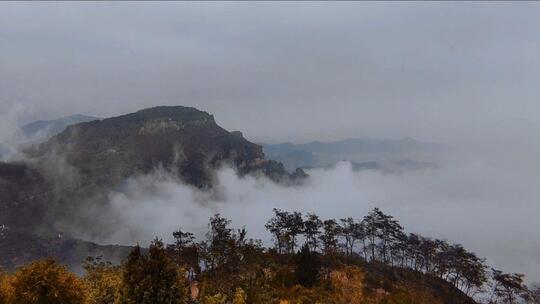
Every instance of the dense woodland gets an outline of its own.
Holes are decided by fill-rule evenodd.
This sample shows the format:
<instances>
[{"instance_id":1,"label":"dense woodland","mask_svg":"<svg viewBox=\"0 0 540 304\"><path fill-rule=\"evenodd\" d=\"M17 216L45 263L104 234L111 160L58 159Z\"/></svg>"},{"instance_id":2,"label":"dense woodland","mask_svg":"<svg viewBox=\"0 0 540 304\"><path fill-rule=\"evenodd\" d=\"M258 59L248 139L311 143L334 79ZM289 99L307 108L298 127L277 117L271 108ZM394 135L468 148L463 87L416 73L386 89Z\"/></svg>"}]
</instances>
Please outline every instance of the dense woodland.
<instances>
[{"instance_id":1,"label":"dense woodland","mask_svg":"<svg viewBox=\"0 0 540 304\"><path fill-rule=\"evenodd\" d=\"M315 215L274 209L274 213L265 226L272 235L274 247L265 249L261 241L248 238L246 229L233 229L229 220L217 214L210 219L205 239L198 242L192 233L180 229L173 233L175 243L165 244L156 238L147 249L136 246L121 265L114 265L97 257L90 257L83 263L86 274L80 278L52 260L37 261L22 267L13 273L0 272L0 304L50 303L123 304L199 303L203 304L278 303L464 303L540 303L540 287L526 287L523 274L507 273L489 267L483 259L459 245L414 234L407 234L396 219L376 208L362 218L322 219Z\"/></svg>"}]
</instances>

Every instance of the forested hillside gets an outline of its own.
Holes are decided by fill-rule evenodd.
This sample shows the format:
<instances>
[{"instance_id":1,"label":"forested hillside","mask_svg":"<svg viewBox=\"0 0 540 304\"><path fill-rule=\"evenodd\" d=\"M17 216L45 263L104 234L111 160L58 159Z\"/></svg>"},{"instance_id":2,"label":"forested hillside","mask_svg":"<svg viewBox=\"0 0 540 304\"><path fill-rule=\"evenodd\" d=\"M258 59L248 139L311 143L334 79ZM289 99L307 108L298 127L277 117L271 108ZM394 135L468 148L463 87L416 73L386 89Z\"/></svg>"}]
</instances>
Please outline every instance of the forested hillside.
<instances>
[{"instance_id":1,"label":"forested hillside","mask_svg":"<svg viewBox=\"0 0 540 304\"><path fill-rule=\"evenodd\" d=\"M414 234L406 234L397 220L376 208L361 219L348 218L323 220L316 215L274 209L274 216L264 225L273 236L274 246L265 249L260 240L250 239L245 228L233 229L229 220L217 214L210 219L204 240L197 241L192 233L180 229L173 233L175 243L165 244L159 239L154 240L147 251L136 246L121 265L116 266L98 257L90 257L81 264L87 273L80 278L52 260L36 261L20 268L12 274L4 273L0 274L0 303L170 303L232 304L249 303L427 303L517 303L521 301L538 304L538 289L529 290L523 281L523 275L506 273L488 267L483 259L459 245Z\"/></svg>"}]
</instances>

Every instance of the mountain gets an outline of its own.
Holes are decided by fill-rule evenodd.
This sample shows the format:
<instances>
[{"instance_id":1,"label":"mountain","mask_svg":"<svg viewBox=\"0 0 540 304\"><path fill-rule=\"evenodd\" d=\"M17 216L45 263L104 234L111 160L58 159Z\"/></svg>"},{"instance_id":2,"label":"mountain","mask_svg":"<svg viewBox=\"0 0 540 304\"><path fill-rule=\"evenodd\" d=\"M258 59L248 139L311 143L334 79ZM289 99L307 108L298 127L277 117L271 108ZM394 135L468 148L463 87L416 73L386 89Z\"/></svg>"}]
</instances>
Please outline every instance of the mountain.
<instances>
[{"instance_id":1,"label":"mountain","mask_svg":"<svg viewBox=\"0 0 540 304\"><path fill-rule=\"evenodd\" d=\"M46 140L59 133L63 131L66 127L70 125L94 120L98 120L100 118L78 114L63 117L53 120L41 120L29 123L21 127L24 134L28 137L32 139L42 140Z\"/></svg>"},{"instance_id":2,"label":"mountain","mask_svg":"<svg viewBox=\"0 0 540 304\"><path fill-rule=\"evenodd\" d=\"M432 150L440 148L438 144L422 142L411 138L405 138L403 139L347 139L338 141L326 142L316 141L300 144L287 143L273 144L264 144L264 149L268 156L272 156L287 153L293 151L309 151L314 153L331 154L347 154L370 153L398 153L412 152L426 150Z\"/></svg>"},{"instance_id":3,"label":"mountain","mask_svg":"<svg viewBox=\"0 0 540 304\"><path fill-rule=\"evenodd\" d=\"M265 160L262 147L247 140L238 132L229 132L217 125L212 115L194 108L179 106L161 106L142 110L126 115L76 124L68 126L65 130L39 146L26 151L30 157L44 159L53 154L61 155L69 166L75 168L78 174L77 188L113 188L131 176L150 173L157 168L163 168L173 173L186 183L201 188L211 186L215 169L224 165L234 166L240 174L263 172L275 179L279 178L294 179L295 175L288 174L281 164Z\"/></svg>"},{"instance_id":4,"label":"mountain","mask_svg":"<svg viewBox=\"0 0 540 304\"><path fill-rule=\"evenodd\" d=\"M96 226L102 224L97 213L106 210L109 191L119 189L128 178L164 170L186 184L201 188L211 188L215 177L215 171L222 166L233 166L240 175L251 174L264 175L277 182L299 182L306 175L302 170L289 174L281 163L266 159L260 146L245 139L240 131L229 132L217 125L212 115L194 108L179 106L165 106L145 109L130 114L98 120L78 115L55 122L41 122L28 125L24 129L31 134L45 130L57 130L64 124L82 119L89 121L72 124L46 141L25 149L26 161L15 163L0 162L0 244L0 264L10 267L17 265L18 261L25 261L50 255L57 257L62 261L71 262L84 256L105 250L103 246L72 238L72 230L89 231L84 235L91 235ZM59 239L55 236L64 235Z\"/></svg>"},{"instance_id":5,"label":"mountain","mask_svg":"<svg viewBox=\"0 0 540 304\"><path fill-rule=\"evenodd\" d=\"M311 168L332 166L339 161L348 161L361 165L355 167L361 170L382 170L386 172L390 172L389 168L399 171L404 170L411 170L418 168L430 167L435 165L433 159L444 149L441 145L423 142L410 138L403 139L348 139L330 142L313 141L301 144L286 143L274 144L263 144L263 149L267 158L283 163L286 169L290 170L296 168Z\"/></svg>"},{"instance_id":6,"label":"mountain","mask_svg":"<svg viewBox=\"0 0 540 304\"><path fill-rule=\"evenodd\" d=\"M261 147L245 139L240 131L230 132L217 125L212 115L194 108L179 106L165 106L145 109L125 115L70 125L65 130L42 143L26 149L27 163L19 164L17 176L10 174L8 170L0 171L0 178L12 186L0 205L10 205L10 211L4 217L8 225L13 225L13 221L33 224L23 228L33 231L67 232L76 227L78 231L89 231L95 236L107 229L93 229L100 219L99 215L108 205L109 193L122 187L128 178L164 171L186 184L203 189L212 188L217 168L230 165L241 175L250 174L263 175L279 183L298 183L307 175L301 169L289 174L281 163L271 160L266 160ZM9 197L22 196L31 193L31 185L40 185L38 195L33 195L28 204L12 204ZM30 182L31 178L39 179L40 182ZM54 194L49 197L45 194Z\"/></svg>"}]
</instances>

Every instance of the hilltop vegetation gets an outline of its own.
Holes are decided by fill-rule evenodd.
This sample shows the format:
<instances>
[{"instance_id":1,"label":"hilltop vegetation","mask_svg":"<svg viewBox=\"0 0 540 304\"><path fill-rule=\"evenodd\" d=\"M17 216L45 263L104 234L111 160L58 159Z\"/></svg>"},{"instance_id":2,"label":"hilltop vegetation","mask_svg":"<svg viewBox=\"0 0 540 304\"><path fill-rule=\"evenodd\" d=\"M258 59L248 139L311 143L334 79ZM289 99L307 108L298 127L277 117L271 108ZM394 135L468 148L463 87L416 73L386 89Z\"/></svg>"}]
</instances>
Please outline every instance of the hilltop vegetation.
<instances>
[{"instance_id":1,"label":"hilltop vegetation","mask_svg":"<svg viewBox=\"0 0 540 304\"><path fill-rule=\"evenodd\" d=\"M235 304L248 303L333 303L337 304L362 303L460 303L476 303L472 296L485 303L517 303L518 299L538 304L538 297L523 284L523 276L519 274L507 274L497 270L489 271L485 261L459 245L405 233L397 220L375 208L360 221L351 218L322 220L316 215L275 210L275 214L265 226L274 236L274 246L266 249L260 241L248 238L246 229L232 229L229 220L217 214L210 219L205 239L197 242L193 234L180 229L173 233L175 243L166 245L159 239L154 239L147 252L137 245L120 266L116 266L99 258L88 258L83 264L86 274L82 277L76 276L51 260L36 261L20 268L13 274L1 273L0 278L0 303L83 303L87 304L124 303L152 304L167 303Z\"/></svg>"}]
</instances>

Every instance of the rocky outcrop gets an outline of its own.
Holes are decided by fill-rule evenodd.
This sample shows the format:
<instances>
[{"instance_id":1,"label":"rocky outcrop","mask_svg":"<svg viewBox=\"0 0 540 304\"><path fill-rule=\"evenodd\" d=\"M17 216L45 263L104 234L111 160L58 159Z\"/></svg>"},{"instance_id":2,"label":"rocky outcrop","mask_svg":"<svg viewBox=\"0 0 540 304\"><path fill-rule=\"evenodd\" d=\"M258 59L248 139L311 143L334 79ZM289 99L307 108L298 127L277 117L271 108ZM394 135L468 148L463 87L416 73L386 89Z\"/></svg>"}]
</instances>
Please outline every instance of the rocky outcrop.
<instances>
[{"instance_id":1,"label":"rocky outcrop","mask_svg":"<svg viewBox=\"0 0 540 304\"><path fill-rule=\"evenodd\" d=\"M41 158L51 153L57 153L63 156L68 164L76 168L80 176L79 188L109 188L114 187L130 176L148 173L157 168L163 168L175 174L186 183L203 188L212 186L214 169L223 165L230 165L238 169L242 174L251 173L261 169L266 174L276 180L282 177L287 179L294 178L282 168L271 163L265 163L262 147L247 140L239 133L231 133L217 125L212 115L194 108L178 106L166 106L146 109L131 114L73 125L36 149L27 151L32 157Z\"/></svg>"}]
</instances>

